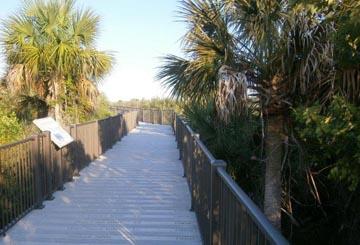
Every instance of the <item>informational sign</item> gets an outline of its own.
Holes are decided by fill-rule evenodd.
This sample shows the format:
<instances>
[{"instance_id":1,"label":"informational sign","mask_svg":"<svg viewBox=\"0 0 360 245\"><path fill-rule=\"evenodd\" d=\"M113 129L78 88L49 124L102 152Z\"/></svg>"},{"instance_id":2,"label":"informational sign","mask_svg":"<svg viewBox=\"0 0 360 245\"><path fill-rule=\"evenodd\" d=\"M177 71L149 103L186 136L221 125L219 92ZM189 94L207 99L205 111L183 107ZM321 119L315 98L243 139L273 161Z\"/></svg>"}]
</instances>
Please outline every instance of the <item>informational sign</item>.
<instances>
[{"instance_id":1,"label":"informational sign","mask_svg":"<svg viewBox=\"0 0 360 245\"><path fill-rule=\"evenodd\" d=\"M54 119L50 117L46 117L46 118L37 119L32 122L42 131L50 131L51 135L51 139L54 144L55 144L60 148L61 148L67 145L73 141L75 140L70 136L70 134L63 129Z\"/></svg>"}]
</instances>

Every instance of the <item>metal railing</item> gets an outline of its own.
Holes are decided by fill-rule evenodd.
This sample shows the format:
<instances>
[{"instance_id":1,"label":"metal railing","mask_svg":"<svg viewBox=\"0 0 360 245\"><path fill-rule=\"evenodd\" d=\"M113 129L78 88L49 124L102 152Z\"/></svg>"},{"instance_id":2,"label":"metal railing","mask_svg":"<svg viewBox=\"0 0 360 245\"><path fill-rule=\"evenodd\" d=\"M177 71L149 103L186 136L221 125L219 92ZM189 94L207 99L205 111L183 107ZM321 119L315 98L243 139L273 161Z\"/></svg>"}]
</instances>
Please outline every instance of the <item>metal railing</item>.
<instances>
[{"instance_id":1,"label":"metal railing","mask_svg":"<svg viewBox=\"0 0 360 245\"><path fill-rule=\"evenodd\" d=\"M43 133L15 143L0 147L0 234L4 232L30 211L35 208L42 208L42 202L46 199L52 199L52 192L63 188L64 181L68 181L89 163L109 148L124 135L138 124L138 120L150 123L167 124L173 127L184 169L184 177L186 177L191 195L191 210L195 212L204 244L288 244L287 240L270 223L262 212L234 181L225 169L227 164L223 161L215 159L194 131L190 128L188 124L172 111L160 111L156 109L136 109L132 108L122 109L117 108L117 112L121 112L125 114L97 121L71 126L67 129L76 141L64 148L58 149L51 143L49 133Z\"/></svg>"},{"instance_id":2,"label":"metal railing","mask_svg":"<svg viewBox=\"0 0 360 245\"><path fill-rule=\"evenodd\" d=\"M64 182L71 181L74 176L79 175L79 171L103 153L119 140L137 125L138 121L138 112L127 112L122 115L118 115L104 119L66 127L66 129L74 139L74 142L60 149L55 146L51 141L49 132L42 133L14 143L6 145L0 147L0 235L4 235L7 230L30 211L36 208L43 208L43 200L49 200L53 199L53 192L64 189Z\"/></svg>"},{"instance_id":3,"label":"metal railing","mask_svg":"<svg viewBox=\"0 0 360 245\"><path fill-rule=\"evenodd\" d=\"M184 175L187 179L191 195L191 208L196 214L202 238L204 244L257 244L261 245L266 244L290 244L281 234L268 220L262 212L235 182L225 170L226 164L224 161L215 159L200 139L198 134L193 131L186 122L176 115L173 126L184 169Z\"/></svg>"},{"instance_id":4,"label":"metal railing","mask_svg":"<svg viewBox=\"0 0 360 245\"><path fill-rule=\"evenodd\" d=\"M148 109L129 107L127 107L115 106L111 109L117 113L121 113L129 111L137 111L138 113L138 121L141 121L147 123L157 124L168 125L172 125L175 119L175 114L173 110L163 110L155 108Z\"/></svg>"}]
</instances>

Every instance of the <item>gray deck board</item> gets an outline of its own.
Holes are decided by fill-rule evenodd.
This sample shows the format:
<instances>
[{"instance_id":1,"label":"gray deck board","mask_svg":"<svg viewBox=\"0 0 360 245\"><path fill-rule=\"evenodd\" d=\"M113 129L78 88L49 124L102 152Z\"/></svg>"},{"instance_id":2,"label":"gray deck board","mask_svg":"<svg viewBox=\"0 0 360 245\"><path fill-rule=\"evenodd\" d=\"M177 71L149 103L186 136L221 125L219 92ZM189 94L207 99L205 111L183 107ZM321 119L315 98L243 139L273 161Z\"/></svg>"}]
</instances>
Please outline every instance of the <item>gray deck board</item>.
<instances>
[{"instance_id":1,"label":"gray deck board","mask_svg":"<svg viewBox=\"0 0 360 245\"><path fill-rule=\"evenodd\" d=\"M0 239L0 244L27 244L31 245L40 244L153 244L159 245L164 244L179 245L183 244L196 245L201 244L201 240L195 214L189 211L190 205L190 196L186 182L182 176L183 172L181 163L178 159L178 152L171 127L167 126L140 123L140 125L97 160L80 172L81 176L73 182L65 184L65 190L54 194L55 200L44 202L45 208L41 210L35 210L30 213L9 230L4 238Z\"/></svg>"}]
</instances>

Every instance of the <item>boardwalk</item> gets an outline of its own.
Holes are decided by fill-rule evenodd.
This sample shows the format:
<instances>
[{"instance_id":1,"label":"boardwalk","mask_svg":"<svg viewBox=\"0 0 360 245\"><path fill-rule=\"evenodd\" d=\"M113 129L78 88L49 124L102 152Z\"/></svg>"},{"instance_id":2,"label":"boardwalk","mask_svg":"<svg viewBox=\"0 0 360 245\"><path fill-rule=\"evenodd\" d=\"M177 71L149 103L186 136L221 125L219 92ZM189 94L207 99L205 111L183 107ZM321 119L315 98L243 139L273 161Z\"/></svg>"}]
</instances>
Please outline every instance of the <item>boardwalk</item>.
<instances>
[{"instance_id":1,"label":"boardwalk","mask_svg":"<svg viewBox=\"0 0 360 245\"><path fill-rule=\"evenodd\" d=\"M81 176L73 182L65 184L65 191L54 193L55 199L44 203L46 207L41 210L34 210L9 230L6 237L0 240L0 244L135 244L152 244L156 245L167 244L201 244L201 240L195 214L189 211L190 205L190 196L186 182L182 176L183 172L181 163L178 159L178 154L174 137L171 128L167 126L154 125L141 123L138 127L97 160L81 172Z\"/></svg>"}]
</instances>

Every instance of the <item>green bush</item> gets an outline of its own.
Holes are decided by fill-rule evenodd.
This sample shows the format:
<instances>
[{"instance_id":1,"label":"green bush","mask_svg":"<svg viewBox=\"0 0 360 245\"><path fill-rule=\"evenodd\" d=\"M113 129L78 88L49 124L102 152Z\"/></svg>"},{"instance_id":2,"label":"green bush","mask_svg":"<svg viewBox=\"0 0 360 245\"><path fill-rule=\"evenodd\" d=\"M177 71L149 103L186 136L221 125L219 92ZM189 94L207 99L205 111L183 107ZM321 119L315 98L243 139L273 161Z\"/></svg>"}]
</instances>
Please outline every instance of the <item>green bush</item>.
<instances>
[{"instance_id":1,"label":"green bush","mask_svg":"<svg viewBox=\"0 0 360 245\"><path fill-rule=\"evenodd\" d=\"M192 104L184 107L184 116L194 130L200 134L200 138L207 146L216 158L227 161L227 170L233 178L246 193L260 206L262 206L263 192L263 176L262 178L263 164L258 159L258 155L260 151L260 126L258 118L252 115L244 116L233 116L228 124L224 124L217 120L214 103L209 103L205 105L197 104Z\"/></svg>"},{"instance_id":2,"label":"green bush","mask_svg":"<svg viewBox=\"0 0 360 245\"><path fill-rule=\"evenodd\" d=\"M359 183L360 177L360 109L347 101L343 97L335 96L328 105L316 104L312 106L295 108L293 112L294 137L298 140L291 140L289 146L289 164L285 166L284 182L285 190L287 194L286 201L287 210L290 214L283 217L283 229L293 244L357 244L360 239L360 187Z\"/></svg>"},{"instance_id":3,"label":"green bush","mask_svg":"<svg viewBox=\"0 0 360 245\"><path fill-rule=\"evenodd\" d=\"M293 130L289 130L289 138L286 147L287 156L284 160L283 173L283 203L284 211L282 221L282 229L292 244L357 244L360 238L360 218L358 214L360 210L359 160L360 144L360 110L340 97L334 97L331 103L325 107L318 105L295 108L292 116ZM216 158L225 160L228 164L227 170L246 193L261 207L263 201L264 161L260 161L261 157L261 127L258 115L234 116L226 126L216 119L216 111L213 103L203 104L197 104L193 103L184 107L183 111L185 118L196 132L200 134L201 139L207 146ZM313 183L310 174L313 178Z\"/></svg>"},{"instance_id":4,"label":"green bush","mask_svg":"<svg viewBox=\"0 0 360 245\"><path fill-rule=\"evenodd\" d=\"M10 113L6 113L3 109L0 112L0 144L4 144L21 139L23 136L24 130L22 125L17 118L15 113L14 112Z\"/></svg>"},{"instance_id":5,"label":"green bush","mask_svg":"<svg viewBox=\"0 0 360 245\"><path fill-rule=\"evenodd\" d=\"M95 110L95 113L94 118L96 119L100 119L108 117L112 115L112 113L110 109L110 103L107 98L104 94L100 94L100 96L98 100L98 104Z\"/></svg>"},{"instance_id":6,"label":"green bush","mask_svg":"<svg viewBox=\"0 0 360 245\"><path fill-rule=\"evenodd\" d=\"M104 94L100 94L97 99L95 106L94 106L86 100L82 100L78 97L79 103L69 103L64 112L64 119L65 124L72 124L81 123L94 120L102 119L110 116L113 114L110 109L110 103Z\"/></svg>"},{"instance_id":7,"label":"green bush","mask_svg":"<svg viewBox=\"0 0 360 245\"><path fill-rule=\"evenodd\" d=\"M324 112L319 104L308 108L302 107L294 110L294 114L297 125L295 129L298 133L299 138L304 144L306 152L306 160L313 166L319 168L329 168L328 177L340 181L345 182L350 190L355 190L359 184L360 178L360 109L349 103L344 98L336 96Z\"/></svg>"}]
</instances>

